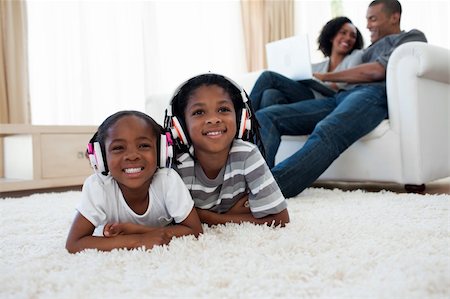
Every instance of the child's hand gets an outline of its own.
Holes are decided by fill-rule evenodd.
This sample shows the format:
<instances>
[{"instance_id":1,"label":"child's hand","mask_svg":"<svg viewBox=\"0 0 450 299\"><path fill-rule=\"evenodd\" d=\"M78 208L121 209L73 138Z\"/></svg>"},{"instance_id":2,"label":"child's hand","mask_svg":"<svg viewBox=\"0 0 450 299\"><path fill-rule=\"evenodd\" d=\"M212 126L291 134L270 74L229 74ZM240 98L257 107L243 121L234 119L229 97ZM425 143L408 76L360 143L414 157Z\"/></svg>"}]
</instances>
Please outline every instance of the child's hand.
<instances>
[{"instance_id":1,"label":"child's hand","mask_svg":"<svg viewBox=\"0 0 450 299\"><path fill-rule=\"evenodd\" d=\"M154 230L157 228L151 227L146 227L138 224L130 223L110 223L106 224L103 231L103 235L106 237L114 237L121 234L123 235L136 234L143 234Z\"/></svg>"},{"instance_id":2,"label":"child's hand","mask_svg":"<svg viewBox=\"0 0 450 299\"><path fill-rule=\"evenodd\" d=\"M130 234L139 233L139 227L136 225L132 223L109 223L105 225L103 233L105 237L114 237L121 234L124 235Z\"/></svg>"},{"instance_id":3,"label":"child's hand","mask_svg":"<svg viewBox=\"0 0 450 299\"><path fill-rule=\"evenodd\" d=\"M104 226L103 235L106 237L114 237L120 234L124 234L124 224L118 223L109 223Z\"/></svg>"},{"instance_id":4,"label":"child's hand","mask_svg":"<svg viewBox=\"0 0 450 299\"><path fill-rule=\"evenodd\" d=\"M171 240L171 238L167 233L162 230L157 229L159 230L155 230L140 235L141 241L142 246L145 246L146 249L150 249L154 247L155 246L168 244Z\"/></svg>"},{"instance_id":5,"label":"child's hand","mask_svg":"<svg viewBox=\"0 0 450 299\"><path fill-rule=\"evenodd\" d=\"M248 198L248 194L244 196L237 202L235 204L226 214L250 214L251 212L249 205Z\"/></svg>"}]
</instances>

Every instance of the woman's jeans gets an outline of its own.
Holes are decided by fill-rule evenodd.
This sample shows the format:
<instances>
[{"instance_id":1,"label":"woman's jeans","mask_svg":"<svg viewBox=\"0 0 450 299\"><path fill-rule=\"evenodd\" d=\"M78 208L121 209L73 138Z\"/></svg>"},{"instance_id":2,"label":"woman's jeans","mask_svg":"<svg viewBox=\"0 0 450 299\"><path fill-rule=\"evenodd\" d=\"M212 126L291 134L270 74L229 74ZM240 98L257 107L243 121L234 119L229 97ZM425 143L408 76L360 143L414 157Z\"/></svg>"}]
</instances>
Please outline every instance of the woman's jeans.
<instances>
[{"instance_id":1,"label":"woman's jeans","mask_svg":"<svg viewBox=\"0 0 450 299\"><path fill-rule=\"evenodd\" d=\"M374 129L383 119L387 118L387 99L385 85L361 85L347 91L341 91L331 98L305 100L292 104L274 105L258 111L256 117L261 126L260 131L266 154L266 160L285 197L291 197L295 196L311 185L331 164L335 159L353 143ZM307 135L311 134L303 147L286 159L275 166L274 161L281 139L281 135Z\"/></svg>"},{"instance_id":2,"label":"woman's jeans","mask_svg":"<svg viewBox=\"0 0 450 299\"><path fill-rule=\"evenodd\" d=\"M264 71L258 78L249 96L252 107L255 112L266 107L277 104L289 104L308 99L313 99L314 95L310 88L300 82L292 80L275 72L269 71Z\"/></svg>"}]
</instances>

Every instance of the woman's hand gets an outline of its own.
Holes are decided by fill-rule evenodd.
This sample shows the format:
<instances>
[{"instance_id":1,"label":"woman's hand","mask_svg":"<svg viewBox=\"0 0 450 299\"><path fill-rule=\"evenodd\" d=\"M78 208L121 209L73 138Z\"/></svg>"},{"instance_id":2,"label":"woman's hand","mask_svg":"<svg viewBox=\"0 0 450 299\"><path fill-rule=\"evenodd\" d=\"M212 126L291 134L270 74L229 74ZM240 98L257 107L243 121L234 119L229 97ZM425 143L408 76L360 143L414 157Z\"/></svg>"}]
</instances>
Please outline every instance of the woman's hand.
<instances>
[{"instance_id":1,"label":"woman's hand","mask_svg":"<svg viewBox=\"0 0 450 299\"><path fill-rule=\"evenodd\" d=\"M325 75L322 73L313 73L313 76L319 80L321 81L325 81Z\"/></svg>"}]
</instances>

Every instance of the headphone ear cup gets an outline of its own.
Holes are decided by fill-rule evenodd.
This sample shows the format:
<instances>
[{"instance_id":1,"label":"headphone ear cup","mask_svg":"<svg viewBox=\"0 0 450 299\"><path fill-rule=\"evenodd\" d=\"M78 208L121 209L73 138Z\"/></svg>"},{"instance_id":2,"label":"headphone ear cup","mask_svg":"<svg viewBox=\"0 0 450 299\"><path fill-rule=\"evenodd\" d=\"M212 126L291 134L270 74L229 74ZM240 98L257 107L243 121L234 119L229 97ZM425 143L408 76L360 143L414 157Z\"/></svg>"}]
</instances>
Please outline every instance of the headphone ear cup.
<instances>
[{"instance_id":1,"label":"headphone ear cup","mask_svg":"<svg viewBox=\"0 0 450 299\"><path fill-rule=\"evenodd\" d=\"M243 108L242 110L240 122L239 121L238 133L237 138L242 139L246 130L251 130L251 121L248 116L248 112L246 108Z\"/></svg>"},{"instance_id":2,"label":"headphone ear cup","mask_svg":"<svg viewBox=\"0 0 450 299\"><path fill-rule=\"evenodd\" d=\"M158 164L159 167L162 168L166 167L167 157L167 141L165 137L165 135L160 135L160 140L159 145L160 145L159 149Z\"/></svg>"},{"instance_id":3,"label":"headphone ear cup","mask_svg":"<svg viewBox=\"0 0 450 299\"><path fill-rule=\"evenodd\" d=\"M172 135L175 139L179 139L182 144L188 145L187 137L186 136L181 125L181 124L177 118L178 117L173 116L172 119L172 126L170 130L171 130Z\"/></svg>"},{"instance_id":4,"label":"headphone ear cup","mask_svg":"<svg viewBox=\"0 0 450 299\"><path fill-rule=\"evenodd\" d=\"M106 169L104 163L102 151L99 142L95 142L93 143L89 143L88 146L88 154L90 162L90 163L92 167L96 173L102 173L106 171Z\"/></svg>"},{"instance_id":5,"label":"headphone ear cup","mask_svg":"<svg viewBox=\"0 0 450 299\"><path fill-rule=\"evenodd\" d=\"M159 157L158 166L161 168L171 167L171 162L174 154L173 153L173 149L172 142L170 137L170 133L165 133L167 134L161 134L160 139Z\"/></svg>"}]
</instances>

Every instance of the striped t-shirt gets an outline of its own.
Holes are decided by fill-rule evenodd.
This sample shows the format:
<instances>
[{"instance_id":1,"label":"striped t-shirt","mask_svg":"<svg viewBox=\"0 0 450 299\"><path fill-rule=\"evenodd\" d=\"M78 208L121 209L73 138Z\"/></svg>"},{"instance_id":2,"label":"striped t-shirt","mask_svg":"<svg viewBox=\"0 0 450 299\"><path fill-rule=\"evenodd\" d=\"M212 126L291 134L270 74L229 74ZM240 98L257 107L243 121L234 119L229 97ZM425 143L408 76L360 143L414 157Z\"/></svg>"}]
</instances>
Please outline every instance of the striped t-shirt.
<instances>
[{"instance_id":1,"label":"striped t-shirt","mask_svg":"<svg viewBox=\"0 0 450 299\"><path fill-rule=\"evenodd\" d=\"M229 153L228 159L225 165L215 179L209 179L203 171L199 163L195 163L193 159L189 154L185 153L178 157L179 164L175 166L176 171L178 172L191 193L196 208L206 209L220 213L225 213L240 199L248 193L250 210L255 218L260 218L272 214L276 214L283 210L287 207L287 203L262 156L257 147L253 144L239 139L235 139Z\"/></svg>"}]
</instances>

